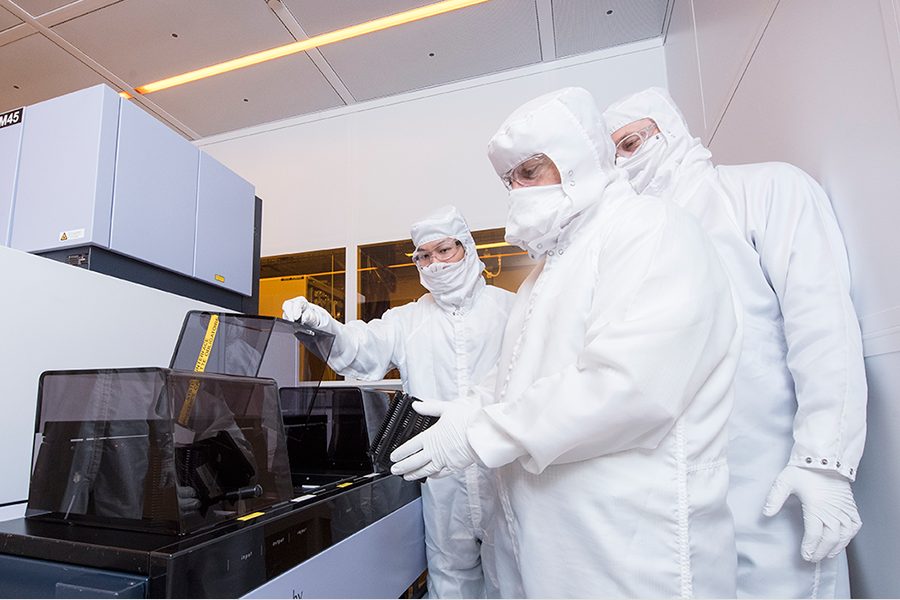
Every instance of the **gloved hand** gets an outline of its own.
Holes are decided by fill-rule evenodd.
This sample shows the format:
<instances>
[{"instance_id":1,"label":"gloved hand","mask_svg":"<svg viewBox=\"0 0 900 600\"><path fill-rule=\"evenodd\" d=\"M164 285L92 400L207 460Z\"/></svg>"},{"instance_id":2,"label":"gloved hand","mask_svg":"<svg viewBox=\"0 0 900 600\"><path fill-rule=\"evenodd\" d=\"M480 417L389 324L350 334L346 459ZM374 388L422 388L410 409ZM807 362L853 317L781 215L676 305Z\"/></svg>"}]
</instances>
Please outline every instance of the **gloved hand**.
<instances>
[{"instance_id":1,"label":"gloved hand","mask_svg":"<svg viewBox=\"0 0 900 600\"><path fill-rule=\"evenodd\" d=\"M303 295L283 302L283 319L291 321L298 321L302 324L315 329L334 332L332 325L336 322L330 314L323 308L309 302Z\"/></svg>"},{"instance_id":2,"label":"gloved hand","mask_svg":"<svg viewBox=\"0 0 900 600\"><path fill-rule=\"evenodd\" d=\"M458 472L475 463L478 458L467 439L466 428L478 409L455 402L431 401L413 402L413 407L419 414L429 416L440 416L438 422L405 443L392 452L390 459L395 463L391 469L392 474L403 475L406 480L411 481L425 477L442 478Z\"/></svg>"},{"instance_id":3,"label":"gloved hand","mask_svg":"<svg viewBox=\"0 0 900 600\"><path fill-rule=\"evenodd\" d=\"M811 562L818 562L825 558L833 558L843 550L860 529L861 522L849 482L838 473L787 466L777 477L767 497L763 512L765 516L772 516L780 511L784 503L792 493L801 501L804 525L804 534L801 545L801 554L804 559Z\"/></svg>"},{"instance_id":4,"label":"gloved hand","mask_svg":"<svg viewBox=\"0 0 900 600\"><path fill-rule=\"evenodd\" d=\"M199 509L201 506L201 502L197 496L197 492L193 487L177 485L177 498L179 507L182 513L185 513L190 511Z\"/></svg>"}]
</instances>

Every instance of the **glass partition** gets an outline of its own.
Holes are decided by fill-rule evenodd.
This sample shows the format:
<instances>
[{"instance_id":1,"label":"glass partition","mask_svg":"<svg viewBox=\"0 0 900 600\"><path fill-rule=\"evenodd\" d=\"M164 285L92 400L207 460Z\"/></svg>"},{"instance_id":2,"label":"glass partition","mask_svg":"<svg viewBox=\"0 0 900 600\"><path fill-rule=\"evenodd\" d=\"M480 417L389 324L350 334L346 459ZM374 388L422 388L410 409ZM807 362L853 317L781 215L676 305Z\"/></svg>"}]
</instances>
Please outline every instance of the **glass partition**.
<instances>
[{"instance_id":1,"label":"glass partition","mask_svg":"<svg viewBox=\"0 0 900 600\"><path fill-rule=\"evenodd\" d=\"M379 317L389 309L415 300L428 291L419 283L419 274L411 259L414 248L411 239L359 247L359 290L360 297L359 318L366 321ZM504 228L499 228L472 232L480 256L486 267L484 274L488 285L494 285L515 292L536 263L528 257L526 252L515 246L511 246L504 241Z\"/></svg>"},{"instance_id":2,"label":"glass partition","mask_svg":"<svg viewBox=\"0 0 900 600\"><path fill-rule=\"evenodd\" d=\"M259 315L281 317L283 300L302 295L330 312L338 321L345 322L345 249L340 248L328 250L261 258ZM359 246L358 251L358 319L365 321L381 317L388 309L414 301L428 291L420 284L418 272L411 259L414 248L411 239ZM536 264L524 251L505 242L503 227L472 232L479 254L486 267L484 274L487 283L515 292ZM334 372L328 369L324 380L341 379ZM389 379L399 378L399 373L393 371L385 377Z\"/></svg>"},{"instance_id":3,"label":"glass partition","mask_svg":"<svg viewBox=\"0 0 900 600\"><path fill-rule=\"evenodd\" d=\"M260 268L260 292L259 315L282 317L281 307L284 300L303 295L320 306L325 307L339 322L344 322L345 290L345 248L333 249L261 258Z\"/></svg>"},{"instance_id":4,"label":"glass partition","mask_svg":"<svg viewBox=\"0 0 900 600\"><path fill-rule=\"evenodd\" d=\"M259 315L277 317L282 317L282 305L285 300L299 296L304 296L325 309L340 322L345 322L345 248L338 248L318 251L262 258L260 267L259 304ZM321 378L326 381L333 381L342 379L335 372L323 364L324 374Z\"/></svg>"},{"instance_id":5,"label":"glass partition","mask_svg":"<svg viewBox=\"0 0 900 600\"><path fill-rule=\"evenodd\" d=\"M412 262L413 244L411 239L359 247L359 302L358 310L359 318L365 321L381 317L388 309L414 301L428 291L420 284L418 270ZM511 246L504 241L505 229L499 228L472 232L480 256L486 267L484 274L488 285L494 285L515 292L537 262L529 258L526 252L515 246ZM386 375L385 379L399 379L399 374L395 369Z\"/></svg>"}]
</instances>

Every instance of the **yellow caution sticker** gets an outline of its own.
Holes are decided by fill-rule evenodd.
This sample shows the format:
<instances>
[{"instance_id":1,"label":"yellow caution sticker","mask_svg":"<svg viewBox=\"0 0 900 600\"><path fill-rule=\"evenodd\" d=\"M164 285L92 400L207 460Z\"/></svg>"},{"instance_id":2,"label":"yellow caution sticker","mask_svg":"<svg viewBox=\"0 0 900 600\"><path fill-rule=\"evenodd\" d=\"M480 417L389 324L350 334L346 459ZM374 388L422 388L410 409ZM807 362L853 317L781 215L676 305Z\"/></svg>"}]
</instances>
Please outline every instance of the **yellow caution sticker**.
<instances>
[{"instance_id":1,"label":"yellow caution sticker","mask_svg":"<svg viewBox=\"0 0 900 600\"><path fill-rule=\"evenodd\" d=\"M353 485L353 483L351 482L347 482L345 483L339 484L335 487L342 488L347 487Z\"/></svg>"},{"instance_id":2,"label":"yellow caution sticker","mask_svg":"<svg viewBox=\"0 0 900 600\"><path fill-rule=\"evenodd\" d=\"M85 231L82 227L81 229L65 231L60 233L58 238L60 242L73 240L78 239L85 237Z\"/></svg>"},{"instance_id":3,"label":"yellow caution sticker","mask_svg":"<svg viewBox=\"0 0 900 600\"><path fill-rule=\"evenodd\" d=\"M210 316L210 320L204 340L194 371L199 372L203 372L208 361L216 334L219 322L219 317L214 314Z\"/></svg>"},{"instance_id":4,"label":"yellow caution sticker","mask_svg":"<svg viewBox=\"0 0 900 600\"><path fill-rule=\"evenodd\" d=\"M266 514L263 512L255 512L238 518L237 520L242 521L247 521L263 515Z\"/></svg>"},{"instance_id":5,"label":"yellow caution sticker","mask_svg":"<svg viewBox=\"0 0 900 600\"><path fill-rule=\"evenodd\" d=\"M202 346L194 370L196 372L204 372L214 341L219 323L219 319L217 315L210 315L210 319ZM191 413L196 396L199 390L200 381L196 379L192 379L178 420L179 424L186 426Z\"/></svg>"},{"instance_id":6,"label":"yellow caution sticker","mask_svg":"<svg viewBox=\"0 0 900 600\"><path fill-rule=\"evenodd\" d=\"M190 382L189 388L177 422L181 425L186 426L195 400L199 389L200 383L198 379L192 379Z\"/></svg>"},{"instance_id":7,"label":"yellow caution sticker","mask_svg":"<svg viewBox=\"0 0 900 600\"><path fill-rule=\"evenodd\" d=\"M215 280L221 283L224 283L225 281L225 277L221 275L216 274L214 277L215 277Z\"/></svg>"}]
</instances>

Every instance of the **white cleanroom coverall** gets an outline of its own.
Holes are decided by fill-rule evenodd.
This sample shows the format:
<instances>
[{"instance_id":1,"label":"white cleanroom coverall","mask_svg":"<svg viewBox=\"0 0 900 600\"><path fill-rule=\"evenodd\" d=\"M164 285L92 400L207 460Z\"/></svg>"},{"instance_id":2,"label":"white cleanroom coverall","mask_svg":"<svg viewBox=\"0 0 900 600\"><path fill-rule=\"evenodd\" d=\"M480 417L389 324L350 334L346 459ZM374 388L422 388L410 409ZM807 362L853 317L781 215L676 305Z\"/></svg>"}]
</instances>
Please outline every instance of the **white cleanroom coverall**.
<instances>
[{"instance_id":1,"label":"white cleanroom coverall","mask_svg":"<svg viewBox=\"0 0 900 600\"><path fill-rule=\"evenodd\" d=\"M731 515L727 507L727 419L732 405L731 388L740 345L739 325L727 277L716 252L694 218L672 204L636 194L613 163L613 146L591 95L581 88L568 88L531 101L513 113L489 143L488 154L499 176L539 152L549 156L561 174L562 184L511 189L507 235L541 261L518 290L507 327L497 373L496 402L473 411L464 437L484 466L495 468L499 496L526 597L734 597L736 562ZM446 414L419 438L436 438ZM421 452L432 452L430 441Z\"/></svg>"},{"instance_id":2,"label":"white cleanroom coverall","mask_svg":"<svg viewBox=\"0 0 900 600\"><path fill-rule=\"evenodd\" d=\"M821 187L804 172L786 163L771 163L712 167L710 152L691 136L680 112L664 89L650 88L615 103L603 113L612 131L649 116L658 124L664 146L644 180L648 189L690 211L701 221L731 274L744 309L744 346L735 381L735 406L730 422L729 466L731 475L729 504L734 515L738 556L738 595L742 597L801 598L849 597L845 554L810 563L811 556L822 521L838 552L860 527L849 483L854 480L864 445L867 394L859 326L849 294L850 280L845 246L829 201ZM779 506L766 498L776 479L788 481L799 474L805 486L796 488L807 520L808 543L800 544L805 530L800 501L792 496L775 516L763 516ZM772 493L783 498L789 488L779 485Z\"/></svg>"},{"instance_id":3,"label":"white cleanroom coverall","mask_svg":"<svg viewBox=\"0 0 900 600\"><path fill-rule=\"evenodd\" d=\"M469 387L479 382L496 365L508 312L515 295L503 289L486 285L482 272L484 268L463 215L455 207L448 206L437 210L411 227L411 236L416 247L442 238L452 238L463 242L465 257L441 270L420 269L420 281L430 291L414 302L387 310L382 317L368 322L354 321L344 325L332 319L324 309L310 305L336 336L328 363L336 372L362 380L379 380L394 367L399 370L404 391L420 399L449 401L464 395ZM492 568L491 533L487 528L492 517L495 492L489 477L481 467L473 466L451 477L426 481L422 487L428 569L429 597L454 598L479 598L498 596ZM286 306L285 319L292 316Z\"/></svg>"}]
</instances>

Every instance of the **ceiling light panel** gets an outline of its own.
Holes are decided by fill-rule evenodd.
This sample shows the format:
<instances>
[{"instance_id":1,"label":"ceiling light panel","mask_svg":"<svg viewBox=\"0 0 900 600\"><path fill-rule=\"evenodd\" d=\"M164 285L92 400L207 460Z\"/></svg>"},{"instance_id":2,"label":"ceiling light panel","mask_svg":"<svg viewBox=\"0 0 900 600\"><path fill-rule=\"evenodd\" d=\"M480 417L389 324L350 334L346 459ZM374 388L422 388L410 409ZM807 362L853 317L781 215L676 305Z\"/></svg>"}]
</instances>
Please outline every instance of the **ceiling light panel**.
<instances>
[{"instance_id":1,"label":"ceiling light panel","mask_svg":"<svg viewBox=\"0 0 900 600\"><path fill-rule=\"evenodd\" d=\"M300 53L156 92L147 98L203 137L345 105L342 100L305 53Z\"/></svg>"},{"instance_id":2,"label":"ceiling light panel","mask_svg":"<svg viewBox=\"0 0 900 600\"><path fill-rule=\"evenodd\" d=\"M101 83L106 83L105 79L40 34L35 34L0 47L0 113L16 108L36 103Z\"/></svg>"},{"instance_id":3,"label":"ceiling light panel","mask_svg":"<svg viewBox=\"0 0 900 600\"><path fill-rule=\"evenodd\" d=\"M337 75L357 100L362 101L453 82L536 63L541 61L534 0L494 0L318 48ZM312 6L321 10L321 3L304 0L284 0L307 33L354 24L332 16L323 24L315 19L325 19L325 11L312 11ZM369 12L373 6L391 5L382 14L365 16L377 18L423 6L420 2L362 2ZM340 4L354 5L358 3L352 1Z\"/></svg>"},{"instance_id":4,"label":"ceiling light panel","mask_svg":"<svg viewBox=\"0 0 900 600\"><path fill-rule=\"evenodd\" d=\"M658 37L662 34L665 21L668 0L567 0L553 2L552 7L556 44L557 58L590 52L623 44Z\"/></svg>"},{"instance_id":5,"label":"ceiling light panel","mask_svg":"<svg viewBox=\"0 0 900 600\"><path fill-rule=\"evenodd\" d=\"M295 41L263 1L231 0L124 0L53 27L54 31L134 87L175 75Z\"/></svg>"}]
</instances>

